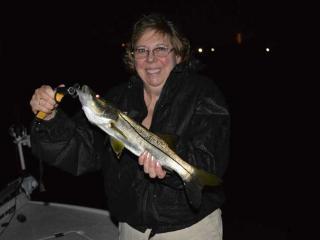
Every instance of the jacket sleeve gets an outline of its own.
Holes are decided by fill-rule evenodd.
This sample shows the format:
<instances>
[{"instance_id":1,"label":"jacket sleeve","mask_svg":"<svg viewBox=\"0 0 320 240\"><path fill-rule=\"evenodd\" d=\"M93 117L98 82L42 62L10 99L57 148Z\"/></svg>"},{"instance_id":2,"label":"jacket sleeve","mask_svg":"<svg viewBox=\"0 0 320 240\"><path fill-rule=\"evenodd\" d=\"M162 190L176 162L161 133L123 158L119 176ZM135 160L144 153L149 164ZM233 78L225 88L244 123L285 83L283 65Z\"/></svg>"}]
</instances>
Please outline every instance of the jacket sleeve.
<instances>
[{"instance_id":1,"label":"jacket sleeve","mask_svg":"<svg viewBox=\"0 0 320 240\"><path fill-rule=\"evenodd\" d=\"M201 93L195 103L195 106L193 114L187 127L181 136L177 146L177 154L194 166L215 174L221 178L223 177L228 164L229 155L230 121L230 115L224 98L217 86L212 84L203 88Z\"/></svg>"},{"instance_id":2,"label":"jacket sleeve","mask_svg":"<svg viewBox=\"0 0 320 240\"><path fill-rule=\"evenodd\" d=\"M59 109L54 119L47 121L43 121L39 122L34 120L32 124L30 133L32 152L39 160L61 169L75 175L80 175L84 173L99 170L101 167L101 160L105 146L104 145L104 135L100 134L98 129L97 129L88 122L82 112L79 113L72 119L60 110Z\"/></svg>"}]
</instances>

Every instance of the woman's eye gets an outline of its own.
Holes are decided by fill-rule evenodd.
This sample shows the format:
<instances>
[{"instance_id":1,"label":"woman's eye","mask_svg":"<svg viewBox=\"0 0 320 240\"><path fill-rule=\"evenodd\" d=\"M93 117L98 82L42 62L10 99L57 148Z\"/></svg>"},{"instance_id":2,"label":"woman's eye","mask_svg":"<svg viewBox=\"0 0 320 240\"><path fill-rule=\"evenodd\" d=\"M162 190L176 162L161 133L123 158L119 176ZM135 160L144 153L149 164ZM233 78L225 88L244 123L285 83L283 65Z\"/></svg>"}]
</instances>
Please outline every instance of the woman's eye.
<instances>
[{"instance_id":1,"label":"woman's eye","mask_svg":"<svg viewBox=\"0 0 320 240\"><path fill-rule=\"evenodd\" d=\"M136 52L139 53L145 53L146 51L146 49L140 48L141 49L136 49Z\"/></svg>"},{"instance_id":2,"label":"woman's eye","mask_svg":"<svg viewBox=\"0 0 320 240\"><path fill-rule=\"evenodd\" d=\"M159 52L166 52L167 50L167 48L163 47L157 47L157 49L156 47L154 51Z\"/></svg>"}]
</instances>

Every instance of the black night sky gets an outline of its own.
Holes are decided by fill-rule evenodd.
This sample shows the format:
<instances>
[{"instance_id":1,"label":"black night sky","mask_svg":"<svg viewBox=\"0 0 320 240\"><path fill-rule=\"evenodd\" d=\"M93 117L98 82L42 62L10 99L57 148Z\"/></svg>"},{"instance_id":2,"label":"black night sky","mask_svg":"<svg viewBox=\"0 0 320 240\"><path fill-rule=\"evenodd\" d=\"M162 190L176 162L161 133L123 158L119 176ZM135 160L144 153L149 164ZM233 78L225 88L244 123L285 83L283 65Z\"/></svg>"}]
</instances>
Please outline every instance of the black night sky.
<instances>
[{"instance_id":1,"label":"black night sky","mask_svg":"<svg viewBox=\"0 0 320 240\"><path fill-rule=\"evenodd\" d=\"M69 6L51 4L33 6L29 5L11 6L7 7L0 35L2 102L4 107L2 111L1 138L3 153L0 175L0 187L4 186L21 174L18 150L7 130L12 126L23 126L28 128L33 116L29 104L34 89L44 84L55 86L61 83L72 84L76 82L85 83L103 92L128 77L121 59L123 51L121 44L128 40L131 25L142 13L157 12L165 13L179 24L191 41L194 55L203 65L202 72L213 78L224 92L230 107L232 118L232 140L230 164L225 180L227 199L225 206L225 239L232 239L233 234L251 239L285 239L294 229L291 212L293 206L287 166L290 162L287 152L289 145L287 135L292 126L287 121L287 96L284 90L289 81L284 72L283 59L288 39L284 26L285 15L276 1L215 0L207 1L160 1L150 0L146 1L117 2L100 5L76 4ZM102 208L107 208L103 200L102 189L99 176L91 175L75 178L46 166L44 180L47 187L47 193L35 192L34 199L62 202ZM23 147L28 171L38 178L38 162L32 157L29 147ZM63 106L72 113L78 106L74 99L66 99ZM237 32L243 37L241 42L236 41ZM200 46L205 51L201 54L196 51ZM215 51L209 52L212 47Z\"/></svg>"}]
</instances>

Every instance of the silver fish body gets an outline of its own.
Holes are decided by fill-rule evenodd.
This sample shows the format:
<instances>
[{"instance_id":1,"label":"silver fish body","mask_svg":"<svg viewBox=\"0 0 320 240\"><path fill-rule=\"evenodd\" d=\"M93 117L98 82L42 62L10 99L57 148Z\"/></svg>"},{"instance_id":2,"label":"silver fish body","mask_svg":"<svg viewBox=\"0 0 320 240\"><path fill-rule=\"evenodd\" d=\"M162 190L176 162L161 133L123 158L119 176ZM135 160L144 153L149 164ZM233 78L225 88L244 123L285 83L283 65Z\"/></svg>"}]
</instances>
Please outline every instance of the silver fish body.
<instances>
[{"instance_id":1,"label":"silver fish body","mask_svg":"<svg viewBox=\"0 0 320 240\"><path fill-rule=\"evenodd\" d=\"M180 158L168 145L165 141L147 129L107 102L100 98L96 97L96 95L88 86L84 85L81 89L77 90L83 111L90 122L98 127L108 134L111 138L115 139L122 144L127 149L137 156L139 156L145 151L149 152L160 163L163 168L176 172L181 178L184 184L189 202L196 208L200 206L201 200L201 194L203 186L215 186L220 185L222 181L215 175L195 167Z\"/></svg>"}]
</instances>

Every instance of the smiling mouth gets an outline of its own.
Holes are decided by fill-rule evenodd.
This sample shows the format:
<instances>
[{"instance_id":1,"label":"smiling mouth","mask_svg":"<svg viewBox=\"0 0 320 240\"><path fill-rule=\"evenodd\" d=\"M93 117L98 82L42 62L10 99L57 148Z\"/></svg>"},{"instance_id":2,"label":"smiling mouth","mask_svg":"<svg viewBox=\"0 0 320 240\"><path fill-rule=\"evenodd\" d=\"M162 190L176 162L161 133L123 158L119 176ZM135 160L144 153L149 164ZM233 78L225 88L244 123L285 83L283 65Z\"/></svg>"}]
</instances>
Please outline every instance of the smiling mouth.
<instances>
[{"instance_id":1,"label":"smiling mouth","mask_svg":"<svg viewBox=\"0 0 320 240\"><path fill-rule=\"evenodd\" d=\"M155 74L160 73L160 69L149 69L145 71L149 74Z\"/></svg>"}]
</instances>

